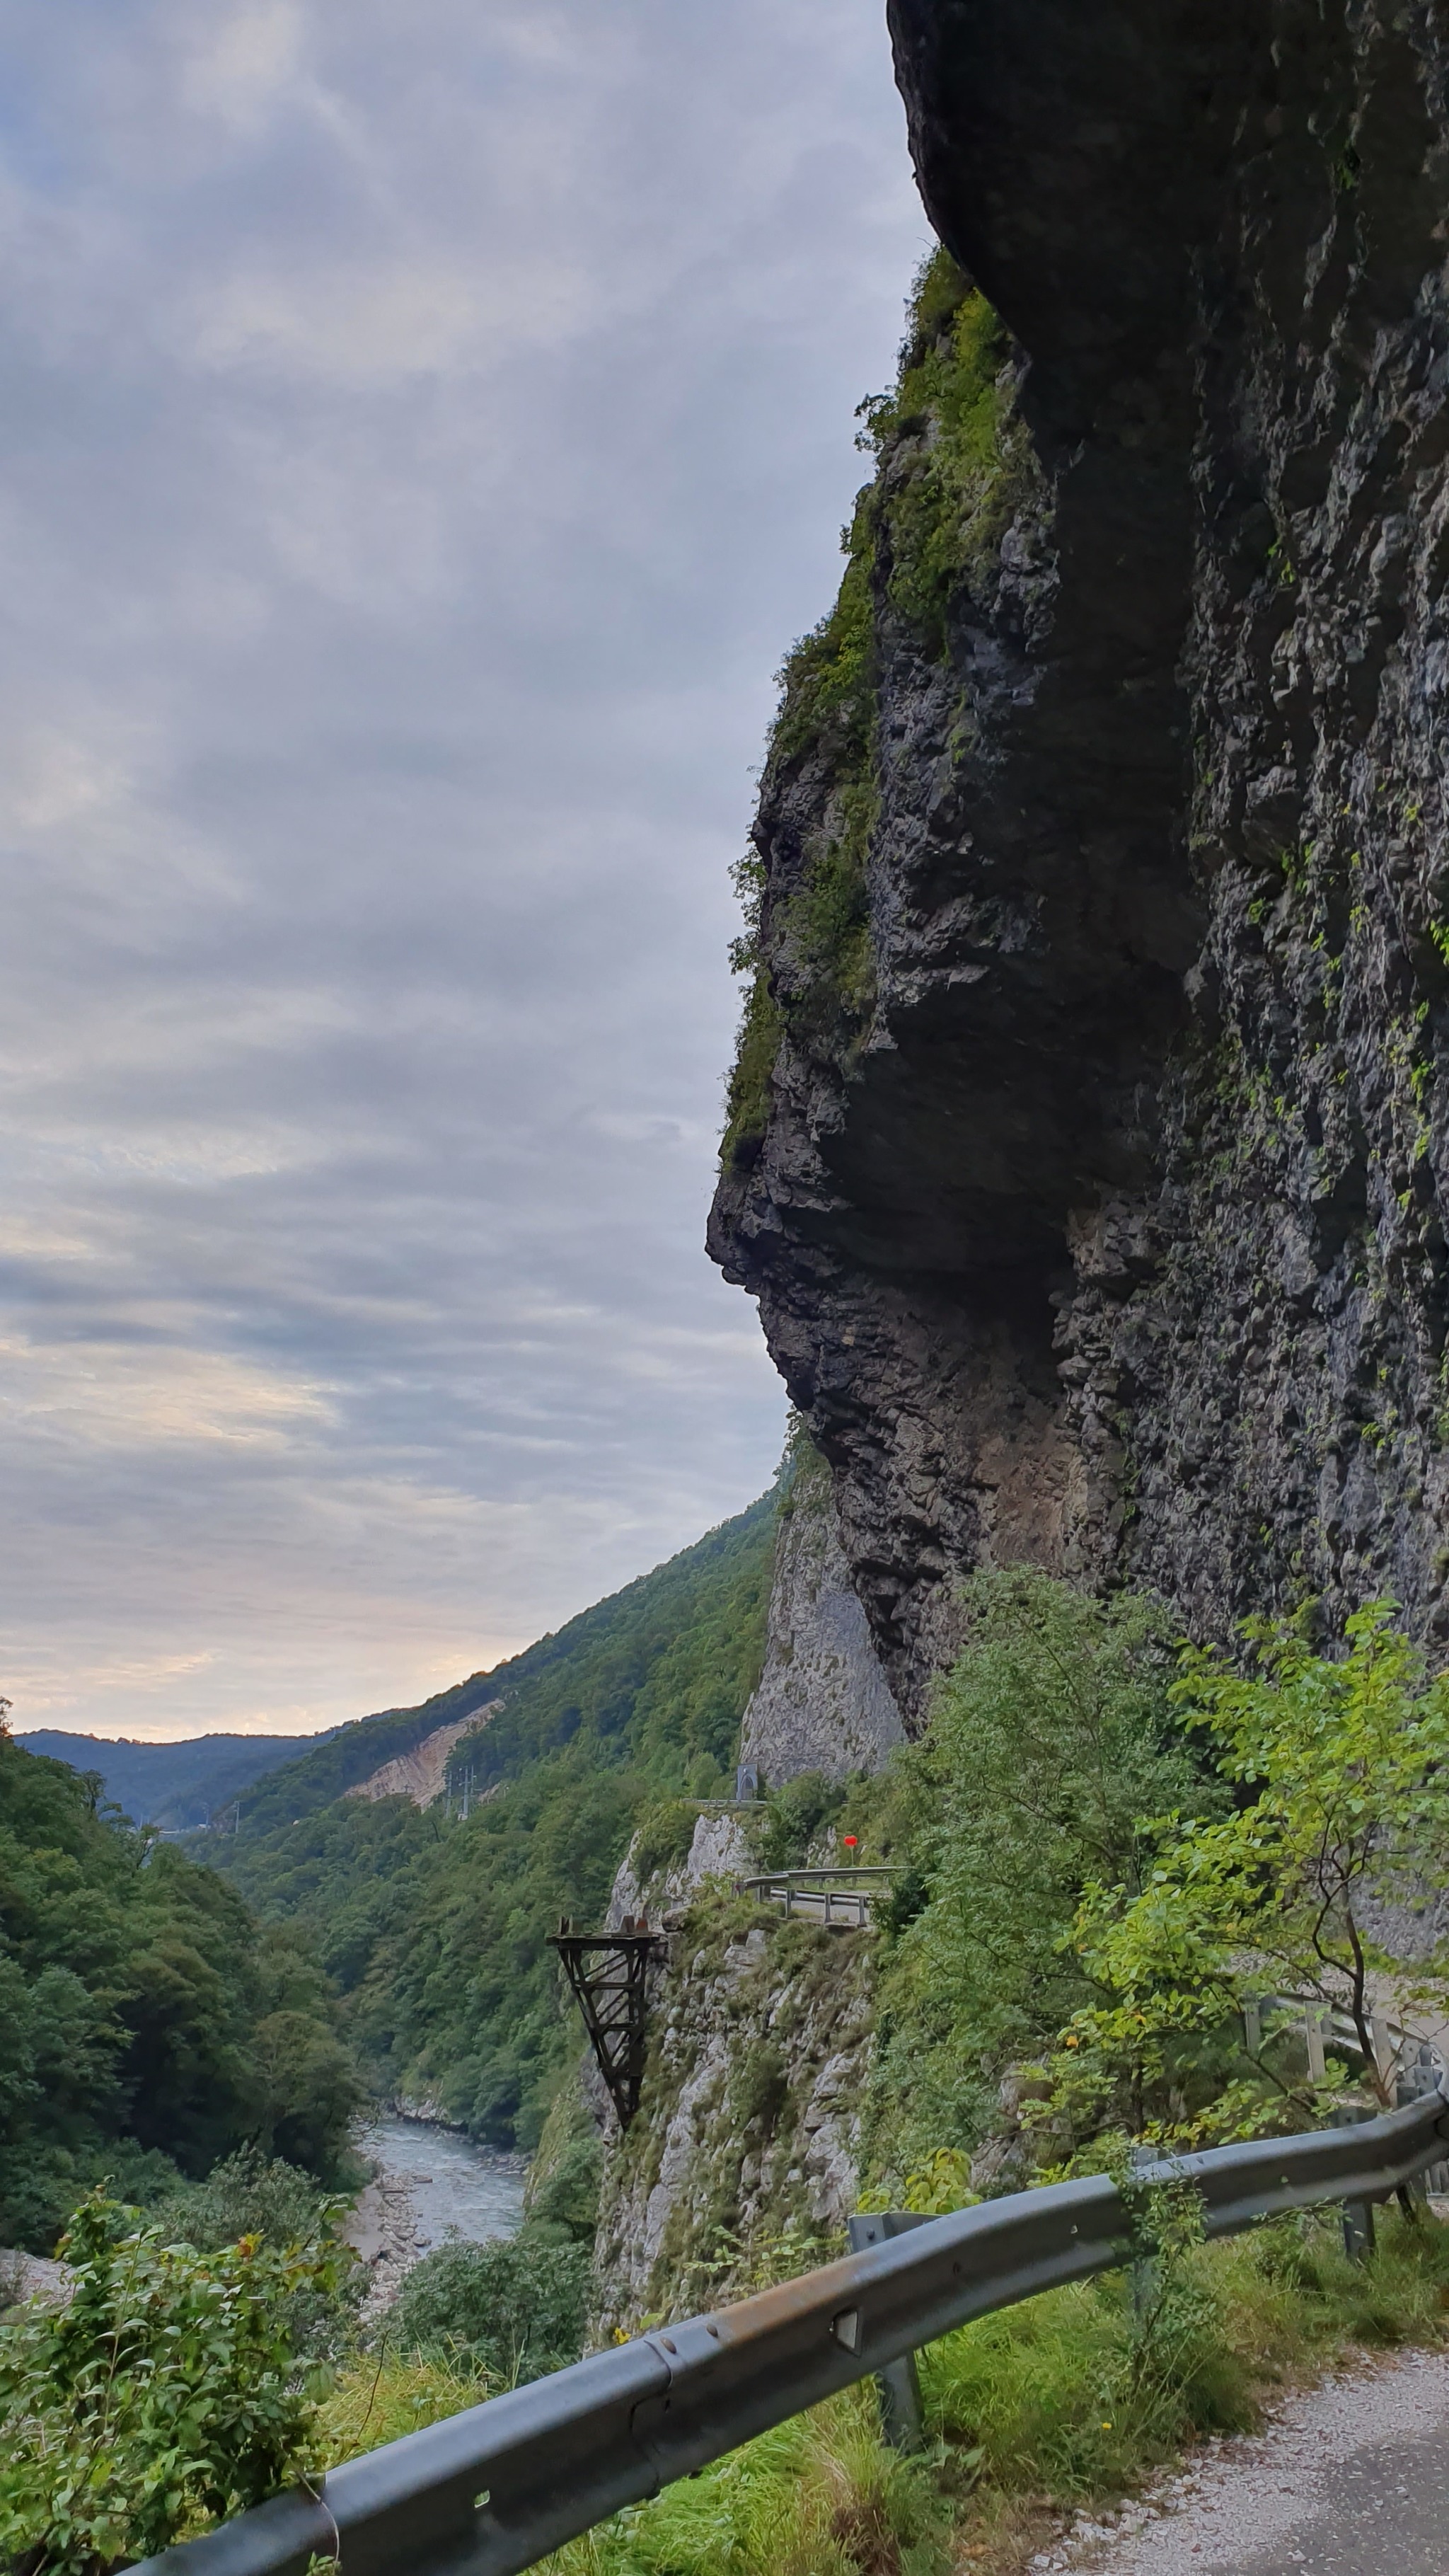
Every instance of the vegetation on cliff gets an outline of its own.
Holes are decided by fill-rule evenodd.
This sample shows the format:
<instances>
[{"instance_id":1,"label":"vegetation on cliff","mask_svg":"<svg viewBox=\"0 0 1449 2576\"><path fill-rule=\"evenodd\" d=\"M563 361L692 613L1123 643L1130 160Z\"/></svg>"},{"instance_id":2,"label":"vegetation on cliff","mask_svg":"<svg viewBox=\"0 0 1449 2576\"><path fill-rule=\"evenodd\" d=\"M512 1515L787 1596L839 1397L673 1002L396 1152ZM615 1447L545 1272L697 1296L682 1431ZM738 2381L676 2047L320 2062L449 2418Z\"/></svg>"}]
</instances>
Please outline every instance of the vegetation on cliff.
<instances>
[{"instance_id":1,"label":"vegetation on cliff","mask_svg":"<svg viewBox=\"0 0 1449 2576\"><path fill-rule=\"evenodd\" d=\"M1004 504L1018 486L1021 442L1012 411L1006 334L990 305L944 249L936 249L915 278L894 388L860 405L861 443L877 467L840 539L846 563L836 601L821 623L794 645L783 665L762 801L762 833L795 772L812 770L822 818L783 898L765 908L765 864L753 848L735 872L745 923L731 962L747 983L720 1152L726 1169L749 1167L764 1134L780 1040L787 1029L808 1046L846 1044L869 1017L875 984L866 872L880 805L876 711L876 664L880 618L903 621L935 657L947 655L952 601L1002 529Z\"/></svg>"}]
</instances>

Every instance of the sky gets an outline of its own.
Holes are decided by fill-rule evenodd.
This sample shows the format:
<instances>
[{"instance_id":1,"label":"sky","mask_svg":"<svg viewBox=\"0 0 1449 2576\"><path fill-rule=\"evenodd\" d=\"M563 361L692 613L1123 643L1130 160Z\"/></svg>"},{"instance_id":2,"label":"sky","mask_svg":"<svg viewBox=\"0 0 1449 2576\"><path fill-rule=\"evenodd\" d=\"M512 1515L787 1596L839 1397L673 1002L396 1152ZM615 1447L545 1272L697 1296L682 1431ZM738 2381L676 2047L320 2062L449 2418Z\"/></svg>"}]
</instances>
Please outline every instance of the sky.
<instances>
[{"instance_id":1,"label":"sky","mask_svg":"<svg viewBox=\"0 0 1449 2576\"><path fill-rule=\"evenodd\" d=\"M785 1406L750 1303L710 1268L701 1245L737 1002L726 965L731 889L783 651L829 604L855 485L854 406L889 378L910 276L926 244L878 0L174 0L0 1L0 866L3 870L0 1673L13 1724L152 1737L311 1729L424 1696L520 1647L744 1506L771 1479Z\"/></svg>"}]
</instances>

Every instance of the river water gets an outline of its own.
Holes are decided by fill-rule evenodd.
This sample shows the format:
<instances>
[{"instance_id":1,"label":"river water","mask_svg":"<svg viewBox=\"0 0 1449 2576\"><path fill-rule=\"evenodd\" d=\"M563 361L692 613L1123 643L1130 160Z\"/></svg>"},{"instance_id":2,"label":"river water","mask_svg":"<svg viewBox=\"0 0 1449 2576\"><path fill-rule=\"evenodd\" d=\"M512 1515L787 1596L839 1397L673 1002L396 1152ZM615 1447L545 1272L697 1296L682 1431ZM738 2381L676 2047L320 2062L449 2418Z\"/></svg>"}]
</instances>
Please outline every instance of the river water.
<instances>
[{"instance_id":1,"label":"river water","mask_svg":"<svg viewBox=\"0 0 1449 2576\"><path fill-rule=\"evenodd\" d=\"M471 2240L513 2236L521 2222L526 2159L478 2146L457 2132L432 2124L384 2115L371 2122L359 2135L360 2149L381 2167L384 2180L406 2192L421 2252L445 2242L452 2233Z\"/></svg>"}]
</instances>

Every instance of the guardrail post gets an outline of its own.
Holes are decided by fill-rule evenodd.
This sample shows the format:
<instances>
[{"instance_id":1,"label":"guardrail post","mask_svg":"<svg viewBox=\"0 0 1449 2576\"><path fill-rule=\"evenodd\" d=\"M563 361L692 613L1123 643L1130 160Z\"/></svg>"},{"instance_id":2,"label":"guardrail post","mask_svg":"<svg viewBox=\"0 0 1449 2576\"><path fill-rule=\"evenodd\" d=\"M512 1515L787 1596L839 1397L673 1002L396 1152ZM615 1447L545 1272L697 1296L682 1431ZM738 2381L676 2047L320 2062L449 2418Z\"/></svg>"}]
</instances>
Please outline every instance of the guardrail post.
<instances>
[{"instance_id":1,"label":"guardrail post","mask_svg":"<svg viewBox=\"0 0 1449 2576\"><path fill-rule=\"evenodd\" d=\"M1373 2253L1375 2246L1375 2227L1373 2203L1366 2200L1341 2203L1344 2250L1351 2261L1360 2262ZM1341 2128L1359 2126L1371 2121L1375 2115L1369 2108L1344 2105L1335 2109L1331 2116L1332 2125Z\"/></svg>"},{"instance_id":2,"label":"guardrail post","mask_svg":"<svg viewBox=\"0 0 1449 2576\"><path fill-rule=\"evenodd\" d=\"M1323 2007L1310 2003L1304 2009L1304 2029L1309 2079L1316 2087L1326 2080L1326 2064L1324 2042L1324 2026L1326 2017Z\"/></svg>"},{"instance_id":3,"label":"guardrail post","mask_svg":"<svg viewBox=\"0 0 1449 2576\"><path fill-rule=\"evenodd\" d=\"M910 2454L924 2448L925 2436L923 2411L915 2353L910 2351L875 2374L883 2440L898 2453ZM850 2250L853 2254L898 2236L928 2221L922 2214L905 2212L857 2213L847 2221Z\"/></svg>"}]
</instances>

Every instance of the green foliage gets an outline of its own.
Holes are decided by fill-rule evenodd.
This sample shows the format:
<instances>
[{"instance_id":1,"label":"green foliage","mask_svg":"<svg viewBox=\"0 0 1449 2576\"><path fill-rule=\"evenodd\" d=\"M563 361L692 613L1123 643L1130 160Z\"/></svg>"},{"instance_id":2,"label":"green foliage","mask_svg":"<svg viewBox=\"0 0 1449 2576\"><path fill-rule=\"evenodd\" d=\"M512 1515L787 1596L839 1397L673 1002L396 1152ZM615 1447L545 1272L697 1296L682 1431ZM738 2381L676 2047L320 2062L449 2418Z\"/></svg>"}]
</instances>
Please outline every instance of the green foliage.
<instances>
[{"instance_id":1,"label":"green foliage","mask_svg":"<svg viewBox=\"0 0 1449 2576\"><path fill-rule=\"evenodd\" d=\"M167 2235L206 2253L220 2251L252 2238L274 2248L326 2257L326 2294L309 2277L292 2293L286 2324L295 2349L313 2356L338 2359L353 2339L368 2276L339 2233L347 2201L324 2194L311 2175L278 2159L269 2161L254 2143L217 2165L204 2182L175 2189L156 2209L153 2223Z\"/></svg>"},{"instance_id":2,"label":"green foliage","mask_svg":"<svg viewBox=\"0 0 1449 2576\"><path fill-rule=\"evenodd\" d=\"M766 1795L760 1815L752 1821L756 1853L761 1872L807 1866L812 1845L844 1807L847 1794L845 1786L817 1772L802 1773Z\"/></svg>"},{"instance_id":3,"label":"green foliage","mask_svg":"<svg viewBox=\"0 0 1449 2576\"><path fill-rule=\"evenodd\" d=\"M464 1821L401 1799L335 1801L268 1835L239 1834L230 1870L258 1911L298 1923L342 1991L345 2027L377 2089L437 2097L447 2115L499 2144L534 2145L560 2072L579 2044L547 1940L561 1914L600 1919L616 1869L640 1815L663 1801L718 1793L728 1785L739 1721L762 1664L776 1500L774 1495L493 1673L489 1687L505 1706L453 1756L473 1769L475 1792L496 1791Z\"/></svg>"},{"instance_id":4,"label":"green foliage","mask_svg":"<svg viewBox=\"0 0 1449 2576\"><path fill-rule=\"evenodd\" d=\"M971 2188L969 2155L957 2148L939 2148L926 2158L919 2170L907 2173L897 2190L875 2185L860 2193L857 2205L863 2211L884 2211L895 2208L922 2215L939 2216L976 2204L982 2196Z\"/></svg>"},{"instance_id":5,"label":"green foliage","mask_svg":"<svg viewBox=\"0 0 1449 2576\"><path fill-rule=\"evenodd\" d=\"M756 1159L768 1122L772 1096L772 1079L785 1024L771 993L765 968L757 962L751 972L726 1093L726 1123L720 1151L725 1169L747 1169Z\"/></svg>"},{"instance_id":6,"label":"green foliage","mask_svg":"<svg viewBox=\"0 0 1449 2576\"><path fill-rule=\"evenodd\" d=\"M198 2254L97 2193L79 2207L60 2250L75 2274L74 2297L67 2308L30 2307L0 2326L0 2561L27 2576L102 2576L196 2529L261 2501L288 2481L308 2456L318 2397L288 2330L299 2291L328 2296L341 2258L330 2245L289 2251L249 2238L224 2251Z\"/></svg>"},{"instance_id":7,"label":"green foliage","mask_svg":"<svg viewBox=\"0 0 1449 2576\"><path fill-rule=\"evenodd\" d=\"M388 2338L400 2352L464 2357L496 2384L509 2387L567 2365L581 2355L591 2256L589 2245L560 2238L554 2230L527 2223L516 2238L479 2243L457 2241L436 2248L407 2274L388 2318Z\"/></svg>"},{"instance_id":8,"label":"green foliage","mask_svg":"<svg viewBox=\"0 0 1449 2576\"><path fill-rule=\"evenodd\" d=\"M850 526L842 531L841 545L848 561L835 605L822 622L792 648L779 673L780 703L771 741L771 756L789 761L827 738L836 756L853 768L868 760L873 744L873 623L872 578L875 528L873 495L868 488L860 497Z\"/></svg>"},{"instance_id":9,"label":"green foliage","mask_svg":"<svg viewBox=\"0 0 1449 2576\"><path fill-rule=\"evenodd\" d=\"M645 1809L637 1826L631 1846L632 1866L641 1885L656 1873L680 1867L688 1857L700 1811L695 1801L665 1800Z\"/></svg>"},{"instance_id":10,"label":"green foliage","mask_svg":"<svg viewBox=\"0 0 1449 2576\"><path fill-rule=\"evenodd\" d=\"M1213 1797L1170 1723L1171 1662L1163 1613L1127 1595L1102 1603L1032 1570L978 1573L965 1588L971 1640L938 1689L926 1738L897 1756L884 1795L872 1798L872 1833L885 1855L906 1862L909 1876L879 1915L889 1934L881 1982L883 2033L868 2107L873 2156L889 2174L942 2146L970 2148L993 2122L996 2086L1008 2066L1032 2055L1088 1997L1087 1980L1068 1938L1085 1886L1095 1879L1140 1888L1157 1846L1140 1822L1167 1809L1211 1808Z\"/></svg>"},{"instance_id":11,"label":"green foliage","mask_svg":"<svg viewBox=\"0 0 1449 2576\"><path fill-rule=\"evenodd\" d=\"M877 740L877 620L883 604L915 631L933 654L945 655L952 602L978 562L989 555L1021 493L1031 452L1003 387L1007 340L994 312L944 250L937 250L916 276L894 389L861 405L861 444L876 456L875 479L861 494L841 541L846 563L835 605L785 658L770 751L770 776L791 764L813 761L811 792L821 820L767 921L763 863L753 851L735 870L746 926L732 949L732 967L751 976L730 1079L722 1159L725 1169L748 1169L757 1158L771 1108L771 1080L783 1025L808 1046L833 1052L855 1047L874 1007L875 967L868 895L868 856L879 808Z\"/></svg>"},{"instance_id":12,"label":"green foliage","mask_svg":"<svg viewBox=\"0 0 1449 2576\"><path fill-rule=\"evenodd\" d=\"M600 2133L577 2087L565 2083L556 2095L527 2178L524 2206L529 2220L592 2247L598 2221L603 2159Z\"/></svg>"},{"instance_id":13,"label":"green foliage","mask_svg":"<svg viewBox=\"0 0 1449 2576\"><path fill-rule=\"evenodd\" d=\"M1199 2436L1252 2426L1264 2396L1350 2359L1356 2345L1443 2344L1449 2276L1449 2228L1388 2218L1370 2261L1347 2261L1334 2212L1284 2218L1230 2243L1201 2246L1190 2218L1147 2210L1159 2271L1141 2312L1123 2274L1058 2291L981 2320L926 2350L920 2368L932 2450L918 2460L899 2460L879 2442L872 2389L863 2384L784 2424L578 2539L543 2564L552 2576L899 2576L933 2576L946 2565L1018 2570L1045 2538L1042 2511L1114 2503ZM334 2462L475 2402L487 2387L453 2361L398 2358L389 2351L356 2364L322 2411L327 2460ZM782 2277L802 2264L798 2247L764 2276Z\"/></svg>"},{"instance_id":14,"label":"green foliage","mask_svg":"<svg viewBox=\"0 0 1449 2576\"><path fill-rule=\"evenodd\" d=\"M252 2235L274 2246L309 2245L329 2235L342 2204L324 2195L311 2175L279 2159L270 2161L252 2144L217 2165L203 2182L176 2190L156 2209L156 2223L202 2251L222 2249Z\"/></svg>"},{"instance_id":15,"label":"green foliage","mask_svg":"<svg viewBox=\"0 0 1449 2576\"><path fill-rule=\"evenodd\" d=\"M895 460L882 486L881 523L890 568L886 591L894 607L944 654L950 600L973 559L1000 533L1003 475L1006 410L999 382L1007 355L1006 335L997 315L943 249L928 258L918 281L896 389L863 407L868 437L880 457ZM900 452L906 440L920 441L906 471L901 471Z\"/></svg>"},{"instance_id":16,"label":"green foliage","mask_svg":"<svg viewBox=\"0 0 1449 2576\"><path fill-rule=\"evenodd\" d=\"M870 937L867 868L870 839L879 809L879 795L872 778L849 780L838 789L833 804L835 827L814 859L802 889L788 908L786 932L794 955L818 993L827 996L830 1014L843 1010L859 1019L868 1015L874 988L874 961ZM807 996L795 1015L806 1023L821 1016Z\"/></svg>"},{"instance_id":17,"label":"green foliage","mask_svg":"<svg viewBox=\"0 0 1449 2576\"><path fill-rule=\"evenodd\" d=\"M852 2389L744 2446L691 2479L670 2486L653 2502L627 2511L542 2564L556 2576L943 2576L948 2562L949 2510L935 2489L926 2463L896 2458L878 2441L872 2399L866 2391Z\"/></svg>"},{"instance_id":18,"label":"green foliage","mask_svg":"<svg viewBox=\"0 0 1449 2576\"><path fill-rule=\"evenodd\" d=\"M174 1847L98 1808L97 1783L57 1762L28 1754L0 1732L0 2238L47 2252L76 2201L103 2176L150 2199L185 2172L196 2176L248 2136L287 2141L292 2153L328 2173L341 2151L356 2088L328 2027L323 1983L290 1945L263 1941L237 1891Z\"/></svg>"},{"instance_id":19,"label":"green foliage","mask_svg":"<svg viewBox=\"0 0 1449 2576\"><path fill-rule=\"evenodd\" d=\"M1128 2101L1137 2129L1175 2142L1301 2124L1318 2110L1312 2087L1281 2072L1270 2057L1240 2061L1238 2081L1196 2121L1182 2119L1182 2068L1238 2027L1244 2004L1284 1991L1344 2005L1355 2023L1368 2079L1385 2105L1391 2088L1377 2073L1370 2024L1375 1983L1391 1978L1401 1996L1417 1990L1443 2008L1449 1964L1442 1956L1416 1971L1374 1930L1449 1876L1449 1678L1426 1684L1424 1655L1391 1626L1395 1604L1374 1602L1347 1621L1347 1653L1337 1660L1314 1653L1302 1623L1248 1622L1243 1633L1256 1659L1246 1672L1211 1650L1186 1649L1173 1694L1183 1723L1208 1735L1223 1772L1246 1802L1219 1820L1172 1818L1145 1882L1103 1870L1084 1891L1075 1942L1097 1997L1074 2014L1054 2062L1058 2096L1080 2129Z\"/></svg>"}]
</instances>

